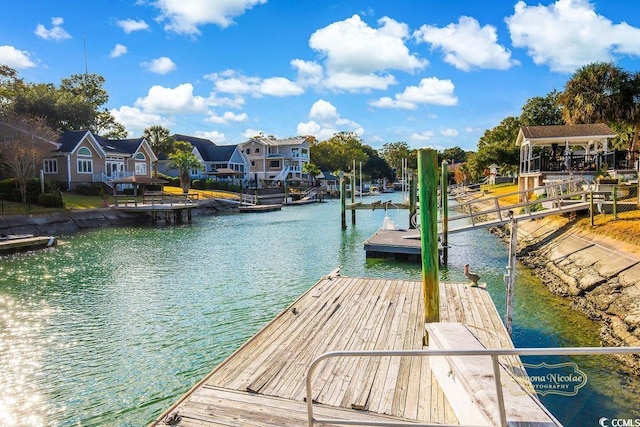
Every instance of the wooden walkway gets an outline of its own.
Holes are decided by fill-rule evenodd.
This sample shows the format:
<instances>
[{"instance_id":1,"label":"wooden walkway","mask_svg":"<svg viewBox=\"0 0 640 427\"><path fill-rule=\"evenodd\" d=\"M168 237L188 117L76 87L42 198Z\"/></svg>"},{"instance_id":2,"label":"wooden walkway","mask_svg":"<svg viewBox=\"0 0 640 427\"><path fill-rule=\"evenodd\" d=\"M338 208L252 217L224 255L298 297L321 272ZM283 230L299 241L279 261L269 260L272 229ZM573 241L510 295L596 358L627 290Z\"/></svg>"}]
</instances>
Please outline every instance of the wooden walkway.
<instances>
[{"instance_id":1,"label":"wooden walkway","mask_svg":"<svg viewBox=\"0 0 640 427\"><path fill-rule=\"evenodd\" d=\"M423 349L424 332L422 282L387 279L354 278L334 276L323 278L218 366L205 378L156 420L151 425L166 425L165 420L176 412L181 419L172 425L225 426L249 425L256 426L301 426L307 423L305 396L305 375L312 360L324 352L340 350L374 350ZM458 423L453 410L431 373L428 357L367 357L333 358L325 360L316 372L313 381L314 414L323 418L342 418L375 421L408 421L438 423ZM465 322L479 341L488 348L513 348L487 291L464 284L440 284L442 321Z\"/></svg>"}]
</instances>

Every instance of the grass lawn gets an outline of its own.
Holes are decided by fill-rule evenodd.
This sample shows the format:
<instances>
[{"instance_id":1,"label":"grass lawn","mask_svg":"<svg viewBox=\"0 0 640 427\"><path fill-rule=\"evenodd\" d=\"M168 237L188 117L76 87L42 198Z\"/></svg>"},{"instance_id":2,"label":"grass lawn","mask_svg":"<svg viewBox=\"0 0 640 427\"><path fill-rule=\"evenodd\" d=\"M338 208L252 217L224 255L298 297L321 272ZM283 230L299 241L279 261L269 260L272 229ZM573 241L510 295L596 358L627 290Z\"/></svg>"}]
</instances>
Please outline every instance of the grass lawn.
<instances>
[{"instance_id":1,"label":"grass lawn","mask_svg":"<svg viewBox=\"0 0 640 427\"><path fill-rule=\"evenodd\" d=\"M68 192L63 192L62 195L65 206L65 209L57 208L47 208L37 205L33 205L4 201L0 200L0 215L24 215L57 212L63 210L82 209L92 209L105 207L114 203L112 195L105 195L104 199L99 196L80 195L76 193ZM215 198L227 199L238 198L232 193L223 191L209 190L195 190L191 189L189 194L199 194L200 199L216 197ZM182 194L182 189L178 187L165 186L163 192L173 194Z\"/></svg>"}]
</instances>

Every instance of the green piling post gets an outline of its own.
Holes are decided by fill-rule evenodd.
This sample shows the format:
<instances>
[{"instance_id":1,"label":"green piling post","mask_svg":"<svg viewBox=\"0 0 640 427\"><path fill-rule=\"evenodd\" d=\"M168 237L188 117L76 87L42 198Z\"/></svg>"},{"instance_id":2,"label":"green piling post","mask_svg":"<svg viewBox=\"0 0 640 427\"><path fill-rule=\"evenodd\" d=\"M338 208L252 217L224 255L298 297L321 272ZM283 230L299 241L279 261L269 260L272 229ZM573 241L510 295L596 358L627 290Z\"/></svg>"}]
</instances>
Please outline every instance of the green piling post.
<instances>
[{"instance_id":1,"label":"green piling post","mask_svg":"<svg viewBox=\"0 0 640 427\"><path fill-rule=\"evenodd\" d=\"M419 149L418 154L418 172L419 204L421 247L422 269L422 284L425 314L424 314L425 322L436 322L440 321L439 310L438 252L437 233L437 193L438 175L437 152L432 149Z\"/></svg>"},{"instance_id":2,"label":"green piling post","mask_svg":"<svg viewBox=\"0 0 640 427\"><path fill-rule=\"evenodd\" d=\"M612 191L612 196L613 212L613 216L614 220L617 220L618 219L617 210L617 186L614 185Z\"/></svg>"},{"instance_id":3,"label":"green piling post","mask_svg":"<svg viewBox=\"0 0 640 427\"><path fill-rule=\"evenodd\" d=\"M353 172L351 176L351 203L352 207L351 214L351 218L352 226L356 226L356 210L352 208L354 204L355 206L356 177L355 172L355 160L354 162L354 167Z\"/></svg>"},{"instance_id":4,"label":"green piling post","mask_svg":"<svg viewBox=\"0 0 640 427\"><path fill-rule=\"evenodd\" d=\"M343 173L341 171L340 176L340 192L341 214L341 220L342 230L346 230L347 227L346 222L346 181Z\"/></svg>"},{"instance_id":5,"label":"green piling post","mask_svg":"<svg viewBox=\"0 0 640 427\"><path fill-rule=\"evenodd\" d=\"M411 229L415 228L412 220L417 212L417 178L413 172L409 178L409 224L409 228Z\"/></svg>"},{"instance_id":6,"label":"green piling post","mask_svg":"<svg viewBox=\"0 0 640 427\"><path fill-rule=\"evenodd\" d=\"M448 163L444 160L441 164L441 175L440 187L442 214L442 263L443 265L447 265L448 257L448 200L447 196L448 178Z\"/></svg>"}]
</instances>

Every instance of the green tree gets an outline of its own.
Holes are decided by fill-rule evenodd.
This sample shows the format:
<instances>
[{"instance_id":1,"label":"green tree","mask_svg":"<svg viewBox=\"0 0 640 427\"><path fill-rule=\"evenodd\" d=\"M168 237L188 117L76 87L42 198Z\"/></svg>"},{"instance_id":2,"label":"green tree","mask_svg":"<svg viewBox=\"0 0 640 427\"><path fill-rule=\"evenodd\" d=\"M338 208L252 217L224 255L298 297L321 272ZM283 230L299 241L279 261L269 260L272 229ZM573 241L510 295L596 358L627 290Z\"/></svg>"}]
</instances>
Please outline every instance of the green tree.
<instances>
[{"instance_id":1,"label":"green tree","mask_svg":"<svg viewBox=\"0 0 640 427\"><path fill-rule=\"evenodd\" d=\"M460 147L456 146L451 148L444 149L439 156L440 161L447 161L447 163L452 164L465 162L467 159L467 153Z\"/></svg>"},{"instance_id":2,"label":"green tree","mask_svg":"<svg viewBox=\"0 0 640 427\"><path fill-rule=\"evenodd\" d=\"M7 168L11 175L16 181L23 203L27 203L27 184L30 179L35 178L42 166L42 161L55 147L53 143L55 135L43 120L34 119L30 117L11 114L0 118L0 163Z\"/></svg>"},{"instance_id":3,"label":"green tree","mask_svg":"<svg viewBox=\"0 0 640 427\"><path fill-rule=\"evenodd\" d=\"M407 167L414 170L417 170L417 150L409 148L409 145L405 142L396 142L392 143L385 143L380 151L381 156L392 169L396 170L396 174L400 174L402 167L403 159L407 159Z\"/></svg>"},{"instance_id":4,"label":"green tree","mask_svg":"<svg viewBox=\"0 0 640 427\"><path fill-rule=\"evenodd\" d=\"M303 165L302 172L306 174L310 177L314 187L316 184L316 177L320 174L320 170L315 164L311 163L306 163Z\"/></svg>"},{"instance_id":5,"label":"green tree","mask_svg":"<svg viewBox=\"0 0 640 427\"><path fill-rule=\"evenodd\" d=\"M596 62L584 66L577 70L567 82L564 91L559 97L559 102L563 106L562 113L565 122L569 124L602 123L616 122L623 108L621 104L624 84L629 78L629 74L611 62Z\"/></svg>"},{"instance_id":6,"label":"green tree","mask_svg":"<svg viewBox=\"0 0 640 427\"><path fill-rule=\"evenodd\" d=\"M522 112L520 116L521 126L537 126L560 125L565 124L562 115L562 109L559 103L560 94L557 90L553 90L544 97L534 97L529 99L522 108Z\"/></svg>"},{"instance_id":7,"label":"green tree","mask_svg":"<svg viewBox=\"0 0 640 427\"><path fill-rule=\"evenodd\" d=\"M173 151L173 146L174 142L169 130L159 125L154 125L145 129L143 135L144 137L150 145L155 155L159 158L163 155L167 155ZM156 162L154 168L154 176L157 176L158 172L158 162Z\"/></svg>"},{"instance_id":8,"label":"green tree","mask_svg":"<svg viewBox=\"0 0 640 427\"><path fill-rule=\"evenodd\" d=\"M328 140L312 145L310 150L313 161L321 170L329 170L333 171L337 170L348 171L352 169L354 159L357 164L366 162L368 157L364 149L364 145L361 139L354 132L340 132L335 134Z\"/></svg>"},{"instance_id":9,"label":"green tree","mask_svg":"<svg viewBox=\"0 0 640 427\"><path fill-rule=\"evenodd\" d=\"M507 117L497 126L490 130L485 131L478 143L478 151L469 155L468 160L468 170L473 180L479 180L483 175L484 170L494 163L501 167L510 166L519 166L519 150L515 143L521 124L519 117Z\"/></svg>"},{"instance_id":10,"label":"green tree","mask_svg":"<svg viewBox=\"0 0 640 427\"><path fill-rule=\"evenodd\" d=\"M380 157L377 151L366 145L363 148L368 157L367 161L363 165L363 174L367 176L369 180L374 181L385 178L390 181L395 180L395 174L384 158Z\"/></svg>"},{"instance_id":11,"label":"green tree","mask_svg":"<svg viewBox=\"0 0 640 427\"><path fill-rule=\"evenodd\" d=\"M183 141L176 141L174 144L174 152L169 155L169 167L178 169L179 171L180 185L184 194L188 193L191 182L190 175L192 170L199 170L203 169L203 165L199 159L192 153L193 147L189 142Z\"/></svg>"}]
</instances>

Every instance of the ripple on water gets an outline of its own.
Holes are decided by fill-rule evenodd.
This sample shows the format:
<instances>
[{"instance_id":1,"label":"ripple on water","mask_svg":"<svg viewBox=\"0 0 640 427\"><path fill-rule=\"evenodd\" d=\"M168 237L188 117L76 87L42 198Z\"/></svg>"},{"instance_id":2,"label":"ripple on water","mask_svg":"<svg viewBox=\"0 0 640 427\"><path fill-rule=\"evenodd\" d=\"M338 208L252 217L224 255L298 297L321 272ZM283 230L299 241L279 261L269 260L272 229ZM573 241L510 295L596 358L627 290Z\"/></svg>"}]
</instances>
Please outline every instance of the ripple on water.
<instances>
[{"instance_id":1,"label":"ripple on water","mask_svg":"<svg viewBox=\"0 0 640 427\"><path fill-rule=\"evenodd\" d=\"M358 224L343 231L340 226L339 203L303 206L266 214L197 217L193 225L95 230L67 238L65 243L52 250L0 259L0 387L0 419L27 426L54 425L105 425L144 426L326 273L341 265L344 276L385 277L420 280L420 268L418 264L366 259L362 244L382 223L384 211L358 212ZM559 299L549 296L534 277L522 276L517 282L514 339L519 346L575 343L578 335L597 340L597 327L575 320L581 318ZM486 232L451 235L448 268L440 270L443 280L463 281L462 266L468 262L489 282L489 289L500 310L504 311L502 276L506 271L506 249L502 243ZM614 407L631 414L630 403L638 400L637 382L610 375L611 367L596 364L590 371L596 389L615 389L602 397L593 393L577 407L592 406L604 416L618 412L600 402L615 399ZM579 425L572 412L565 412L569 425ZM600 379L594 371L603 371Z\"/></svg>"}]
</instances>

